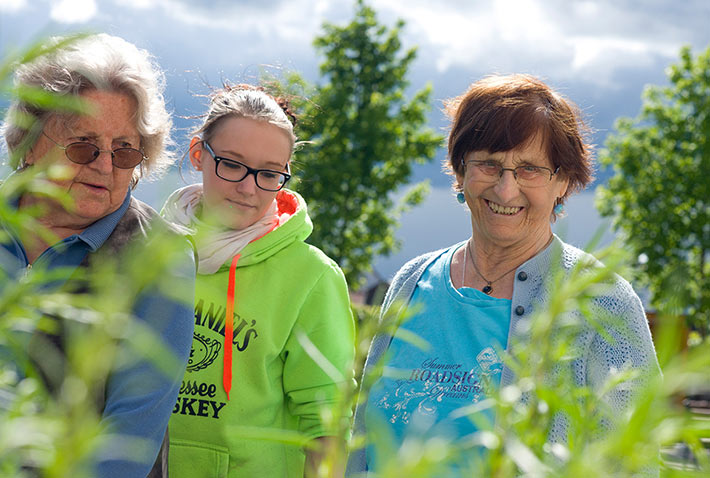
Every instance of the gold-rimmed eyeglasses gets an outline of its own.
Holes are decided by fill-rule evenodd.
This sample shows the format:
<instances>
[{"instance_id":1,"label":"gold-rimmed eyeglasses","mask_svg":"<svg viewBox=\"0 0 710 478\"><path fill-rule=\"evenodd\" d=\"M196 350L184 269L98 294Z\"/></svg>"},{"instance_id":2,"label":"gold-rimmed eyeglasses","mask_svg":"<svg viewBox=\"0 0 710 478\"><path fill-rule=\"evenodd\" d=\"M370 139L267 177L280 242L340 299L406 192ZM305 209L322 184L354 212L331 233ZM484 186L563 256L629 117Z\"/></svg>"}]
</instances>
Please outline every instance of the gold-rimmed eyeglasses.
<instances>
[{"instance_id":1,"label":"gold-rimmed eyeglasses","mask_svg":"<svg viewBox=\"0 0 710 478\"><path fill-rule=\"evenodd\" d=\"M499 181L505 171L511 171L518 184L523 187L541 187L547 185L559 171L559 166L554 170L543 166L527 165L523 165L512 168L505 168L498 161L488 160L469 160L464 163L466 167L471 166L472 179L476 181L490 183L495 183Z\"/></svg>"},{"instance_id":2,"label":"gold-rimmed eyeglasses","mask_svg":"<svg viewBox=\"0 0 710 478\"><path fill-rule=\"evenodd\" d=\"M74 163L83 165L88 164L96 160L103 151L110 154L114 166L120 169L132 169L143 161L147 159L141 150L129 147L122 147L111 150L103 150L94 144L82 141L74 142L64 146L49 136L44 131L42 134L64 151L67 158Z\"/></svg>"}]
</instances>

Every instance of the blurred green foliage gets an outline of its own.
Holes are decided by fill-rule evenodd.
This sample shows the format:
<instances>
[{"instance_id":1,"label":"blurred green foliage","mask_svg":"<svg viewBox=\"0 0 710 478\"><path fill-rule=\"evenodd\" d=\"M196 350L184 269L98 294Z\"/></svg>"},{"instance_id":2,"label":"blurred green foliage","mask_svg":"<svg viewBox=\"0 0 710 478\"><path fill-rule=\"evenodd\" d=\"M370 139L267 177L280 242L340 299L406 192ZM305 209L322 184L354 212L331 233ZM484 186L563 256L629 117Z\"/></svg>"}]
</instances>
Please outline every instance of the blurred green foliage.
<instances>
[{"instance_id":1,"label":"blurred green foliage","mask_svg":"<svg viewBox=\"0 0 710 478\"><path fill-rule=\"evenodd\" d=\"M602 215L613 217L614 228L623 234L624 244L638 259L635 265L638 279L651 289L653 306L669 313L687 315L688 325L705 337L710 333L710 183L708 176L710 165L710 48L694 57L688 46L680 51L680 61L667 69L669 86L648 86L644 92L642 110L637 118L619 118L615 126L616 132L608 136L605 149L601 151L600 160L604 166L613 166L615 174L606 186L598 189L597 205Z\"/></svg>"},{"instance_id":2,"label":"blurred green foliage","mask_svg":"<svg viewBox=\"0 0 710 478\"><path fill-rule=\"evenodd\" d=\"M410 100L406 98L407 74L416 55L415 47L402 52L400 33L404 23L400 20L392 29L378 23L375 12L361 0L357 0L354 20L344 26L325 23L324 32L314 40L315 49L326 57L320 68L322 82L311 86L297 73L286 78L289 92L298 92L292 100L302 118L298 126L298 136L309 141L295 155L296 188L306 199L315 228L308 241L320 248L342 267L351 286L357 289L364 273L370 270L372 259L379 255L388 255L399 247L395 234L400 213L423 200L428 190L427 182L411 186L398 201L394 196L410 182L413 164L431 161L443 138L426 126L431 94L431 85L415 93Z\"/></svg>"},{"instance_id":3,"label":"blurred green foliage","mask_svg":"<svg viewBox=\"0 0 710 478\"><path fill-rule=\"evenodd\" d=\"M380 477L427 477L446 472L448 464L475 448L486 450L470 471L470 476L533 477L639 476L647 466L659 464L658 449L683 441L695 455L695 462L662 464L662 477L698 477L710 474L710 464L701 439L710 436L710 421L697 419L678 402L684 394L710 383L710 342L704 340L691 350L682 352L671 316L661 316L655 339L664 377L642 390L625 415L616 418L612 432L604 434L599 418L607 392L619 383L635 379L633 372L619 371L599 390L573 387L569 374L559 372L553 382L542 378L570 361L569 350L581 325L567 316L569 310L584 310L597 287L628 262L622 251L629 249L636 258L639 250L614 246L596 255L610 267L589 273L581 268L569 276L554 275L549 308L539 311L528 332L535 347L519 347L506 359L518 378L479 406L495 410L496 423L477 422L480 431L467 442L412 440L395 450L384 436L370 438L390 457ZM158 278L172 261L169 243L158 240L129 256L129 262L106 259L83 276L92 286L92 294L45 293L44 286L55 277L35 270L18 281L9 281L0 291L0 476L90 477L90 462L103 446L99 413L90 400L93 386L118 362L145 355L169 361L160 351L160 343L133 322L130 311L136 292ZM359 3L358 20L345 29L328 25L325 32L373 46L392 62L365 63L376 70L383 85L400 85L394 90L360 84L346 73L362 78L364 70L332 70L329 83L317 88L313 103L302 107L326 110L330 116L313 122L333 135L339 131L346 139L340 145L334 137L303 134L316 142L298 155L303 164L301 190L311 187L324 215L314 219L322 233L347 236L350 243L339 256L336 242L324 250L349 265L351 281L364 271L374 250L393 250L392 221L385 216L392 205L388 195L410 177L412 160L428 160L441 138L422 128L429 91L425 90L405 105L402 94L403 75L414 54L397 59L397 28L389 32L375 23L373 11ZM50 394L32 366L24 338L39 326L45 313L63 317L76 329L67 351L67 371L55 394ZM701 188L702 170L695 162L707 165L707 157L687 154L665 168L670 157L650 149L647 156L636 157L636 169L625 178L635 186L638 178L669 173L661 193L645 197L651 203L658 196L671 202L694 198L695 211L703 198L684 187ZM349 377L340 377L342 392L340 403L321 412L331 432L355 450L368 444L364 436L349 436L349 417L357 400L365 400L376 375L365 376L359 389ZM67 199L47 187L46 177L62 171L38 171L38 176L25 175L0 188L0 221L47 236L32 215L7 206L19 191L44 191L62 201ZM352 376L360 378L373 335L391 332L404 318L394 311L379 321L377 308L356 308L359 325ZM620 131L629 131L629 151L646 153L640 145L664 144L649 120L645 124L620 123ZM315 446L302 435L273 429L245 430L235 426L233 431L258 440L279 440L299 446ZM572 431L568 445L547 443L548 427L559 412L569 417ZM317 472L322 477L332 477L344 461L344 450L331 449ZM343 49L333 42L332 63L349 65L358 49ZM698 70L688 52L672 83L683 84L684 72ZM682 234L688 222L674 217L663 234L672 237ZM609 192L605 202L625 211L618 195L636 198L634 192ZM4 62L0 67L0 88L8 94L7 76L13 69ZM621 156L623 141L611 139L608 156ZM327 370L333 368L313 349L311 356ZM708 109L694 112L692 122L707 117ZM631 231L635 235L652 226L644 223ZM336 213L327 212L342 203L350 208ZM704 58L706 85L709 81L707 52ZM461 411L477 421L476 409ZM363 134L377 135L374 147ZM346 85L347 94L336 92L336 85ZM687 261L696 253L691 250L680 258ZM661 217L660 208L645 218ZM380 232L360 237L360 230ZM345 216L362 210L365 216ZM386 40L373 42L369 35ZM680 122L681 113L670 115ZM342 188L333 187L345 178ZM386 65L402 74L399 78Z\"/></svg>"},{"instance_id":4,"label":"blurred green foliage","mask_svg":"<svg viewBox=\"0 0 710 478\"><path fill-rule=\"evenodd\" d=\"M512 344L502 356L517 377L513 384L498 390L487 400L458 411L474 421L479 431L468 437L427 438L410 435L399 447L393 447L386 425L366 437L355 435L350 443L353 450L372 444L385 459L377 478L451 476L451 466L466 462L459 476L480 476L502 478L533 477L640 477L655 476L668 477L701 477L710 473L710 457L701 440L710 437L710 421L694 415L680 403L680 397L710 382L710 342L706 342L690 351L682 352L672 322L657 331L656 345L665 377L652 378L648 386L639 386L639 370L621 369L611 373L600 388L576 387L571 367L580 331L590 326L600 330L618 329L619 324L613 316L605 319L588 314L591 302L629 261L626 253L617 243L594 254L608 266L595 268L582 263L568 274L552 271L550 290L554 291L547 308L536 312L526 333L528 346ZM393 307L376 327L374 315L361 317L363 326L358 344L356 364L361 364L373 333L390 333L413 312ZM636 397L623 414L609 414L607 399L615 388L627 389L635 386ZM564 415L568 426L567 443L551 443L548 435L553 423ZM383 370L381 366L363 380L359 401L366 400L369 389ZM694 458L680 459L672 453L681 441ZM490 424L479 412L492 409L496 421ZM411 337L411 341L421 342L421 338Z\"/></svg>"}]
</instances>

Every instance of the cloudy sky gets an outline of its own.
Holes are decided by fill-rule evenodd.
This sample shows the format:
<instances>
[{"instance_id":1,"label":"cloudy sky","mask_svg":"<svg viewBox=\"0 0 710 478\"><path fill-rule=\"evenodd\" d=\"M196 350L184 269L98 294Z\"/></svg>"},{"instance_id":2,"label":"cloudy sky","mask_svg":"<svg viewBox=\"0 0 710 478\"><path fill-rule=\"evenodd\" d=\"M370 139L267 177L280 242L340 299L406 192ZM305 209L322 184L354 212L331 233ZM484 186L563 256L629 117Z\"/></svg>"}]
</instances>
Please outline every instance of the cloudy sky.
<instances>
[{"instance_id":1,"label":"cloudy sky","mask_svg":"<svg viewBox=\"0 0 710 478\"><path fill-rule=\"evenodd\" d=\"M616 117L637 115L644 85L665 83L664 69L675 60L681 46L688 44L697 52L710 46L710 1L701 0L370 0L380 21L391 26L399 17L407 22L402 37L406 47L418 46L418 56L410 74L412 92L432 82L435 101L430 117L430 127L443 131L446 124L440 109L441 102L464 91L471 82L487 74L522 72L537 75L577 103L595 131L594 141L601 146ZM343 23L353 17L353 0L55 0L0 0L0 55L45 35L81 30L102 31L118 35L153 53L166 72L168 86L166 94L175 115L187 116L201 112L203 105L193 94L206 92L205 84L218 85L222 79L253 81L264 67L274 72L295 70L316 82L320 60L311 46L324 21ZM402 252L390 258L378 260L375 267L387 278L410 256L464 239L471 230L467 215L454 201L438 163L417 168L416 178L431 180L432 190L427 203L403 217L399 236L403 242ZM583 247L597 227L603 226L592 205L593 191L582 193L568 205L568 217L556 226L572 242ZM174 174L161 183L139 189L138 195L157 207L178 182ZM182 149L186 147L185 130L191 122L178 119L176 137ZM439 232L426 235L423 230Z\"/></svg>"}]
</instances>

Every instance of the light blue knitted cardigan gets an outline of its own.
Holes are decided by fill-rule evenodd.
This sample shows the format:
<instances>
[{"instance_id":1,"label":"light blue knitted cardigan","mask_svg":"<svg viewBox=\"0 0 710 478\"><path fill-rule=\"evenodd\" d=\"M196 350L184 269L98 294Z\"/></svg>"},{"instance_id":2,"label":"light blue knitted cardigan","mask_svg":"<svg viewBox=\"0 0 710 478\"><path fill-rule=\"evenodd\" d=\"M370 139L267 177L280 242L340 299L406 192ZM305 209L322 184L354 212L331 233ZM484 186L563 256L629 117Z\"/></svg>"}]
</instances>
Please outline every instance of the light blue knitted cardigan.
<instances>
[{"instance_id":1,"label":"light blue knitted cardigan","mask_svg":"<svg viewBox=\"0 0 710 478\"><path fill-rule=\"evenodd\" d=\"M606 340L590 325L583 330L575 342L577 358L573 362L574 375L578 386L600 387L612 371L630 366L643 371L633 383L633 388L638 389L660 373L652 339L641 301L627 281L617 275L614 283L593 301L592 310L597 314L613 317L616 322L613 330L606 330L615 340ZM527 324L535 307L544 307L550 295L546 281L551 270L561 267L565 273L581 262L592 265L601 265L594 257L562 241L555 235L552 242L542 251L516 269L512 300L508 344L517 343L525 345ZM422 273L444 250L439 250L422 255L405 264L396 274L384 300L380 316L380 321L394 303L406 308ZM371 373L375 365L387 350L392 339L389 334L381 334L373 338L363 374ZM625 383L607 395L607 401L612 411L621 413L633 396L629 389L629 384ZM364 476L366 470L366 453L364 448L350 454L346 471L346 477ZM366 434L365 411L367 405L366 401L357 406L354 417L353 433L360 436ZM554 422L549 434L549 441L565 443L566 430L564 420L560 419ZM501 387L511 384L515 378L513 372L504 366L501 377ZM658 475L656 470L651 472L650 476Z\"/></svg>"}]
</instances>

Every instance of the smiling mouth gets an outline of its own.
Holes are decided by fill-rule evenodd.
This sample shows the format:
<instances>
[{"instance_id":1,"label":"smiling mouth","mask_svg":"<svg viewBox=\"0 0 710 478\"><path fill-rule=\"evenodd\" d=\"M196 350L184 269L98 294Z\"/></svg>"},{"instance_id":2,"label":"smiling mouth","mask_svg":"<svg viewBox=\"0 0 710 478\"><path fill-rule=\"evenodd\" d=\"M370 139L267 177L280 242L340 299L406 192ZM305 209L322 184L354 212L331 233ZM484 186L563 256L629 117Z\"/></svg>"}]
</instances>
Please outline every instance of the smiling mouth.
<instances>
[{"instance_id":1,"label":"smiling mouth","mask_svg":"<svg viewBox=\"0 0 710 478\"><path fill-rule=\"evenodd\" d=\"M524 208L522 207L509 207L503 206L488 200L485 200L490 210L497 214L506 215L515 215Z\"/></svg>"}]
</instances>

